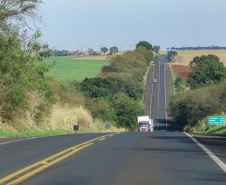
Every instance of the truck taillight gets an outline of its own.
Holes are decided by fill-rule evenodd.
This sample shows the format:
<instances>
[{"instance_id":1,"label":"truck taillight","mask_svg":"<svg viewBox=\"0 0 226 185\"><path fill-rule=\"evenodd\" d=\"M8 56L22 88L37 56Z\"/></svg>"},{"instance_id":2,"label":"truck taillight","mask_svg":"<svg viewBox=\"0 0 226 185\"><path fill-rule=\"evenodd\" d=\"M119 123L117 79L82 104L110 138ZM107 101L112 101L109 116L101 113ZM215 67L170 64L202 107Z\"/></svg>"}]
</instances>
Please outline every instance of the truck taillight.
<instances>
[{"instance_id":1,"label":"truck taillight","mask_svg":"<svg viewBox=\"0 0 226 185\"><path fill-rule=\"evenodd\" d=\"M140 131L140 127L138 127L138 131Z\"/></svg>"},{"instance_id":2,"label":"truck taillight","mask_svg":"<svg viewBox=\"0 0 226 185\"><path fill-rule=\"evenodd\" d=\"M150 131L150 127L148 125L147 130L148 131Z\"/></svg>"}]
</instances>

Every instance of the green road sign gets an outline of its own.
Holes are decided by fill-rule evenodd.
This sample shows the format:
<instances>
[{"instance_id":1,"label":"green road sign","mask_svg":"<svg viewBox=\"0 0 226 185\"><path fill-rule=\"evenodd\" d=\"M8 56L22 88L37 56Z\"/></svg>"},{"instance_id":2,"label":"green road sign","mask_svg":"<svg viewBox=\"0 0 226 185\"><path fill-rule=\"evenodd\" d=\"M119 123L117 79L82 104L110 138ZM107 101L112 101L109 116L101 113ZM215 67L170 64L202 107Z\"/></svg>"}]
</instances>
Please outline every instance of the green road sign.
<instances>
[{"instance_id":1,"label":"green road sign","mask_svg":"<svg viewBox=\"0 0 226 185\"><path fill-rule=\"evenodd\" d=\"M224 125L225 123L225 117L209 117L209 124L212 125Z\"/></svg>"}]
</instances>

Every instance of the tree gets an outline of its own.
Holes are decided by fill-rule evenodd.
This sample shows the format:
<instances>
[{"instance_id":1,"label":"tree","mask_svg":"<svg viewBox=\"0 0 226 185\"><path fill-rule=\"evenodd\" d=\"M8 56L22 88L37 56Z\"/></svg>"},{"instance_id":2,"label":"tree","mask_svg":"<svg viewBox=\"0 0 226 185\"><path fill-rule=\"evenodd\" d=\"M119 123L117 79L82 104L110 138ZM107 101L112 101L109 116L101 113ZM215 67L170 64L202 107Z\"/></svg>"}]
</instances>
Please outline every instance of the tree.
<instances>
[{"instance_id":1,"label":"tree","mask_svg":"<svg viewBox=\"0 0 226 185\"><path fill-rule=\"evenodd\" d=\"M94 50L92 48L88 48L88 50L87 50L89 54L93 53Z\"/></svg>"},{"instance_id":2,"label":"tree","mask_svg":"<svg viewBox=\"0 0 226 185\"><path fill-rule=\"evenodd\" d=\"M101 50L104 54L108 51L108 48L104 47L102 47Z\"/></svg>"},{"instance_id":3,"label":"tree","mask_svg":"<svg viewBox=\"0 0 226 185\"><path fill-rule=\"evenodd\" d=\"M26 25L27 25L27 23L25 17L26 15L26 18L29 17L34 19L37 20L41 17L38 16L38 11L37 9L39 4L42 3L42 0L2 0L0 3L0 29L1 31L5 31L9 29L9 26L12 26L12 24L18 23L22 23L21 22Z\"/></svg>"},{"instance_id":4,"label":"tree","mask_svg":"<svg viewBox=\"0 0 226 185\"><path fill-rule=\"evenodd\" d=\"M145 41L140 41L137 45L136 43L136 48L140 46L144 46L147 50L153 50L153 48L151 44L149 42Z\"/></svg>"},{"instance_id":5,"label":"tree","mask_svg":"<svg viewBox=\"0 0 226 185\"><path fill-rule=\"evenodd\" d=\"M192 67L193 71L190 73L189 74L189 78L187 82L188 82L191 88L197 88L208 85L209 84L214 83L216 84L222 81L226 78L226 68L225 68L223 63L221 62L220 61L218 57L214 55L210 55L206 56L207 55L203 55L200 57L196 57L190 62L189 66Z\"/></svg>"},{"instance_id":6,"label":"tree","mask_svg":"<svg viewBox=\"0 0 226 185\"><path fill-rule=\"evenodd\" d=\"M118 53L118 48L115 46L110 48L110 52L113 54Z\"/></svg>"},{"instance_id":7,"label":"tree","mask_svg":"<svg viewBox=\"0 0 226 185\"><path fill-rule=\"evenodd\" d=\"M145 47L141 46L137 48L136 49L135 51L142 54L147 61L148 66L153 59L154 54L153 53L152 51L146 49Z\"/></svg>"},{"instance_id":8,"label":"tree","mask_svg":"<svg viewBox=\"0 0 226 185\"><path fill-rule=\"evenodd\" d=\"M170 62L175 58L173 57L177 56L177 52L175 51L168 51L167 54L167 58L168 62Z\"/></svg>"},{"instance_id":9,"label":"tree","mask_svg":"<svg viewBox=\"0 0 226 185\"><path fill-rule=\"evenodd\" d=\"M49 71L52 65L45 64L45 59L49 57L50 53L47 45L41 45L38 41L42 34L38 31L36 33L28 43L26 47L26 50L23 48L21 39L19 38L19 34L10 32L6 34L0 34L0 83L2 88L0 92L0 117L4 120L13 120L16 116L22 112L26 112L30 107L29 101L27 97L28 92L38 92L43 98L43 107L40 109L40 116L47 114L47 107L54 102L54 92L52 88L49 83L45 80L44 74ZM36 115L37 119L38 121L38 115ZM34 110L34 115L36 114Z\"/></svg>"},{"instance_id":10,"label":"tree","mask_svg":"<svg viewBox=\"0 0 226 185\"><path fill-rule=\"evenodd\" d=\"M160 61L160 56L159 55L155 55L154 59L153 60L157 65Z\"/></svg>"},{"instance_id":11,"label":"tree","mask_svg":"<svg viewBox=\"0 0 226 185\"><path fill-rule=\"evenodd\" d=\"M90 98L110 97L111 97L118 92L118 88L114 82L110 79L104 78L96 77L94 78L86 78L80 83L81 87L82 92L83 90L84 95Z\"/></svg>"},{"instance_id":12,"label":"tree","mask_svg":"<svg viewBox=\"0 0 226 185\"><path fill-rule=\"evenodd\" d=\"M153 49L156 54L159 54L160 46L154 46Z\"/></svg>"}]
</instances>

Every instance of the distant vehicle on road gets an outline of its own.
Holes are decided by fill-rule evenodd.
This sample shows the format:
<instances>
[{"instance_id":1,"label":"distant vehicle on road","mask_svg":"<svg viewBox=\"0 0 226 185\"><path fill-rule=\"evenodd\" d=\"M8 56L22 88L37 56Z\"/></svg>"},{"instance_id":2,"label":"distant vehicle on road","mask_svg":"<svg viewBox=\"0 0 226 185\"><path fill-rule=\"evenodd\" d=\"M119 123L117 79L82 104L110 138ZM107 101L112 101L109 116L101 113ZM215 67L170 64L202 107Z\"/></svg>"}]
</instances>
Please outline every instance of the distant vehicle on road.
<instances>
[{"instance_id":1,"label":"distant vehicle on road","mask_svg":"<svg viewBox=\"0 0 226 185\"><path fill-rule=\"evenodd\" d=\"M154 127L153 123L153 119L152 119L148 116L139 116L138 119L138 131L141 132L153 132L153 127Z\"/></svg>"},{"instance_id":2,"label":"distant vehicle on road","mask_svg":"<svg viewBox=\"0 0 226 185\"><path fill-rule=\"evenodd\" d=\"M157 81L158 80L154 79L153 82L156 83Z\"/></svg>"}]
</instances>

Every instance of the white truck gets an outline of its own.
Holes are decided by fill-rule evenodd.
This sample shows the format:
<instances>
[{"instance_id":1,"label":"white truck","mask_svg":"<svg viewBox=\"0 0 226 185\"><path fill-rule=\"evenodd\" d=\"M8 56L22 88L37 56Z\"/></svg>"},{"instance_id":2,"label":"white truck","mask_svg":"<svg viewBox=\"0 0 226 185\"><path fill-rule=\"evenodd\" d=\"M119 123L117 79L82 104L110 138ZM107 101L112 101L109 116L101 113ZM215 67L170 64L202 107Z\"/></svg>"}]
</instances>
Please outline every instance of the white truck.
<instances>
[{"instance_id":1,"label":"white truck","mask_svg":"<svg viewBox=\"0 0 226 185\"><path fill-rule=\"evenodd\" d=\"M141 132L153 132L153 126L154 128L153 119L148 116L138 116L138 131Z\"/></svg>"}]
</instances>

